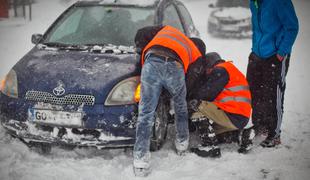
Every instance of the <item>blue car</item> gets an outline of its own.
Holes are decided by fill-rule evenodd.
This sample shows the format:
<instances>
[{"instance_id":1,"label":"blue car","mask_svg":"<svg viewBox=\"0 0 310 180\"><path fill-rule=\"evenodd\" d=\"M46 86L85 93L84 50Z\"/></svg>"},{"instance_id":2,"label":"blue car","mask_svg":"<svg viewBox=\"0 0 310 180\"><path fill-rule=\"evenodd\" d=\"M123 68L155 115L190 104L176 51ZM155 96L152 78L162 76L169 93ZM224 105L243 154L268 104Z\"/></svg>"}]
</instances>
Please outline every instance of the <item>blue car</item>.
<instances>
[{"instance_id":1,"label":"blue car","mask_svg":"<svg viewBox=\"0 0 310 180\"><path fill-rule=\"evenodd\" d=\"M138 103L133 99L140 80L141 67L139 62L140 56L135 52L134 43L134 36L139 28L152 25L170 25L179 29L190 37L199 35L186 8L181 2L173 0L127 1L116 0L110 1L104 1L86 1L77 2L66 10L48 29L43 35L39 34L32 35L32 42L36 45L9 72L1 84L0 100L1 124L11 135L18 138L30 146L40 146L46 150L50 150L53 145L77 147L81 146L103 148L120 148L133 146L135 139L135 128L138 112ZM156 122L154 126L151 148L156 151L164 143L167 132L167 126L171 119L169 98L163 93L156 111Z\"/></svg>"}]
</instances>

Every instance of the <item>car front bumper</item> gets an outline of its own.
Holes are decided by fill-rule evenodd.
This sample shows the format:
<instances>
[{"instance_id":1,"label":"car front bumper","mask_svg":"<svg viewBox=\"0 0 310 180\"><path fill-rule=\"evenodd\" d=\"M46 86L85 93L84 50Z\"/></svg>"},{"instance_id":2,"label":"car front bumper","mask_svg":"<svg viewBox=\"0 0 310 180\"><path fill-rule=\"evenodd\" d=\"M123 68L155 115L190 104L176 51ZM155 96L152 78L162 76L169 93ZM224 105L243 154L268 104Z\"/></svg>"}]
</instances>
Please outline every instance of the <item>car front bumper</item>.
<instances>
[{"instance_id":1,"label":"car front bumper","mask_svg":"<svg viewBox=\"0 0 310 180\"><path fill-rule=\"evenodd\" d=\"M240 26L232 24L223 24L217 23L217 24L210 22L208 24L208 29L209 33L213 35L218 37L233 38L250 38L252 35L252 31L250 23L248 26Z\"/></svg>"},{"instance_id":2,"label":"car front bumper","mask_svg":"<svg viewBox=\"0 0 310 180\"><path fill-rule=\"evenodd\" d=\"M21 99L17 99L6 96L0 92L0 112L1 124L7 131L11 135L20 139L25 143L36 142L48 143L54 145L85 146L90 146L100 148L116 148L129 147L133 146L135 138L135 122L137 118L137 105L130 105L122 107L105 107L101 104L90 106L83 106L83 127L75 127L45 124L38 124L29 120L28 109L35 107L38 103ZM74 111L80 107L71 107L69 108ZM68 107L64 107L64 111L68 109Z\"/></svg>"}]
</instances>

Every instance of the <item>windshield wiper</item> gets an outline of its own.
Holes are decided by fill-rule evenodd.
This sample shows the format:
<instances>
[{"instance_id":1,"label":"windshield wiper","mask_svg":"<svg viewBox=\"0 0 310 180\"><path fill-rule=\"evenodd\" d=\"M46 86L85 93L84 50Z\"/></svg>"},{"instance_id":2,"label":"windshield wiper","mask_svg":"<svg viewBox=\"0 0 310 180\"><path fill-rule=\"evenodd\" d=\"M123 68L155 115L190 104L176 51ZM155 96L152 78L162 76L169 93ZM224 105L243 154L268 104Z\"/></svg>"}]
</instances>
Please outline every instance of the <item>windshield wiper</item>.
<instances>
[{"instance_id":1,"label":"windshield wiper","mask_svg":"<svg viewBox=\"0 0 310 180\"><path fill-rule=\"evenodd\" d=\"M73 45L63 43L55 42L46 42L41 44L52 47L66 47L71 46Z\"/></svg>"}]
</instances>

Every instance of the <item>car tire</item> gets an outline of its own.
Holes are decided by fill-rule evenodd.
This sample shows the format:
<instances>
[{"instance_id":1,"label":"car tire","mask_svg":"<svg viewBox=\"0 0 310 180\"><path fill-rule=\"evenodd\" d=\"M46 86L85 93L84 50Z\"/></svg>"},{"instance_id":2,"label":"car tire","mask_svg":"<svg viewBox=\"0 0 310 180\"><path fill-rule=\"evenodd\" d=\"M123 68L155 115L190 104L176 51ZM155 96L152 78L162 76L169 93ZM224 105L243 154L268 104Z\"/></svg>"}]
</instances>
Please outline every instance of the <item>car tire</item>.
<instances>
[{"instance_id":1,"label":"car tire","mask_svg":"<svg viewBox=\"0 0 310 180\"><path fill-rule=\"evenodd\" d=\"M164 143L166 139L167 135L168 125L169 119L170 99L168 96L164 95L161 95L159 99L157 108L155 114L155 118L152 135L150 146L150 150L153 151L155 151L160 150Z\"/></svg>"}]
</instances>

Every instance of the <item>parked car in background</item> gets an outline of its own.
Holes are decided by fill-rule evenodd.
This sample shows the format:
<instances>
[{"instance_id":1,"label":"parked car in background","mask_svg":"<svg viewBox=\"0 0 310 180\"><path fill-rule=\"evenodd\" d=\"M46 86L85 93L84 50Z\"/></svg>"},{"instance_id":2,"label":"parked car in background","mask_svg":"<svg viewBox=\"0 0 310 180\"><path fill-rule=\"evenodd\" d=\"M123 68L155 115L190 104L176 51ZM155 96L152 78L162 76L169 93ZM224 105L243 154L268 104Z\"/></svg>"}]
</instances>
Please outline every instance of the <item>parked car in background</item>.
<instances>
[{"instance_id":1,"label":"parked car in background","mask_svg":"<svg viewBox=\"0 0 310 180\"><path fill-rule=\"evenodd\" d=\"M208 32L212 35L217 37L228 38L251 38L252 34L251 23L251 13L249 9L249 0L218 0L215 4L211 4L210 7L214 8L209 17L208 22Z\"/></svg>"},{"instance_id":2,"label":"parked car in background","mask_svg":"<svg viewBox=\"0 0 310 180\"><path fill-rule=\"evenodd\" d=\"M176 27L189 36L199 36L189 13L183 4L176 0L122 1L106 1L79 1L67 9L48 29L44 34L35 34L31 37L35 47L22 58L11 70L1 84L0 101L0 107L1 123L8 133L20 139L30 146L40 146L43 151L49 151L53 145L75 146L91 146L99 148L120 148L133 146L135 139L135 126L137 119L138 104L134 100L134 95L140 80L140 57L135 53L134 38L137 30L145 26L156 25L170 25ZM170 103L169 99L163 93L156 111L156 120L153 130L153 136L151 146L153 150L159 149L165 140L169 118Z\"/></svg>"}]
</instances>

